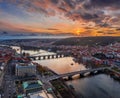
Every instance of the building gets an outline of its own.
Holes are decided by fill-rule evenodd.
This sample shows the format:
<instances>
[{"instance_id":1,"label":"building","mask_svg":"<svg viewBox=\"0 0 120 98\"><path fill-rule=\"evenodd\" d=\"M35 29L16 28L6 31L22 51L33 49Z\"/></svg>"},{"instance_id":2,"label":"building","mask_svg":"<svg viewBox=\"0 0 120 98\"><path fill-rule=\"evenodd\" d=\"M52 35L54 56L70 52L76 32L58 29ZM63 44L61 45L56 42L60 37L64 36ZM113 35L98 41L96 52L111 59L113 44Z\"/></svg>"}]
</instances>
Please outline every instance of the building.
<instances>
[{"instance_id":1,"label":"building","mask_svg":"<svg viewBox=\"0 0 120 98\"><path fill-rule=\"evenodd\" d=\"M39 80L31 80L33 81L29 81L23 82L22 87L23 85L24 93L28 94L40 91L42 90L42 85L43 85L41 81Z\"/></svg>"},{"instance_id":2,"label":"building","mask_svg":"<svg viewBox=\"0 0 120 98\"><path fill-rule=\"evenodd\" d=\"M16 76L20 77L24 77L35 76L36 74L36 65L35 65L32 63L18 63L17 65L16 63L15 74Z\"/></svg>"},{"instance_id":3,"label":"building","mask_svg":"<svg viewBox=\"0 0 120 98\"><path fill-rule=\"evenodd\" d=\"M119 60L115 60L114 63L115 65L120 66L120 61Z\"/></svg>"},{"instance_id":4,"label":"building","mask_svg":"<svg viewBox=\"0 0 120 98\"><path fill-rule=\"evenodd\" d=\"M41 81L39 80L30 80L32 81L28 80L30 81L24 81L22 84L22 86L24 93L22 93L18 95L17 94L17 98L54 98L52 94L50 93L48 93L52 91L52 89L50 88L47 90L43 89L43 85Z\"/></svg>"}]
</instances>

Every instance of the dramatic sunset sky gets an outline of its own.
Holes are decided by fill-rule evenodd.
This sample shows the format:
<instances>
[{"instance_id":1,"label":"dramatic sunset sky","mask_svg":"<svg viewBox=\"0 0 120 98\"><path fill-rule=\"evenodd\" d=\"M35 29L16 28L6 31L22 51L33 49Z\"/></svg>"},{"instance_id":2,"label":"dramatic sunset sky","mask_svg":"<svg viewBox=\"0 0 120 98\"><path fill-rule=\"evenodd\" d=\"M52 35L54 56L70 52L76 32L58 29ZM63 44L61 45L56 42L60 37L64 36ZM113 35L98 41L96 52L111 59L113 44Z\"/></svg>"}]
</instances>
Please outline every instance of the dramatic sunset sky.
<instances>
[{"instance_id":1,"label":"dramatic sunset sky","mask_svg":"<svg viewBox=\"0 0 120 98\"><path fill-rule=\"evenodd\" d=\"M4 31L18 33L18 32L27 33L44 33L63 34L68 34L70 33L75 35L84 36L120 36L120 0L0 0L0 32Z\"/></svg>"}]
</instances>

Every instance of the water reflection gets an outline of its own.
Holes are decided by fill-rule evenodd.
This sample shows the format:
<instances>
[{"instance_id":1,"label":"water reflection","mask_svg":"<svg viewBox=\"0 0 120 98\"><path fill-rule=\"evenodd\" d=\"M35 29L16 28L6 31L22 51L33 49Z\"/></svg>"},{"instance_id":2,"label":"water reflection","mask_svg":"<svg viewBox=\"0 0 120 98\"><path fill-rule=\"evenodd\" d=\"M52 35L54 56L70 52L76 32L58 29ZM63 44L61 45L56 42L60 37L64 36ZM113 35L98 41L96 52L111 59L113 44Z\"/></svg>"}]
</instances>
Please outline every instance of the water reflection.
<instances>
[{"instance_id":1,"label":"water reflection","mask_svg":"<svg viewBox=\"0 0 120 98\"><path fill-rule=\"evenodd\" d=\"M66 82L67 85L73 85L73 88L74 86L76 92L77 98L120 98L120 84L119 82L114 80L109 76L104 74L99 74L101 75L98 75L90 77L80 79L69 81Z\"/></svg>"},{"instance_id":2,"label":"water reflection","mask_svg":"<svg viewBox=\"0 0 120 98\"><path fill-rule=\"evenodd\" d=\"M83 64L79 64L75 62L74 62L72 57L65 57L63 58L51 59L47 60L44 60L34 61L44 66L46 66L54 71L59 74L67 73L75 71L85 70L86 69Z\"/></svg>"}]
</instances>

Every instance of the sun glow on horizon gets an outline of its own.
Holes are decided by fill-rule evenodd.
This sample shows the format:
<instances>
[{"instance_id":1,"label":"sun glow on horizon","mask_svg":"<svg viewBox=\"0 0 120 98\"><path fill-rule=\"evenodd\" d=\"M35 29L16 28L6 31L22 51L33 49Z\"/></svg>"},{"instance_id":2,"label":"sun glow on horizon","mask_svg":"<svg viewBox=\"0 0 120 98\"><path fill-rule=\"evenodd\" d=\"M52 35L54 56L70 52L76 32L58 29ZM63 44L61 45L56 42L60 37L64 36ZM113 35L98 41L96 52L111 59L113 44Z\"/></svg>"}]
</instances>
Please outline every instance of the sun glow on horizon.
<instances>
[{"instance_id":1,"label":"sun glow on horizon","mask_svg":"<svg viewBox=\"0 0 120 98\"><path fill-rule=\"evenodd\" d=\"M104 0L98 0L98 2L93 2L97 0L90 0L90 2L87 2L87 0L43 0L43 2L40 1L42 0L0 0L0 32L7 31L5 32L24 33L37 33L60 34L71 34L79 36L120 36L120 12L119 14L120 8L119 9L118 5L120 2L119 0L115 1L113 0L111 1L107 0L105 3ZM95 8L94 9L94 4L96 4ZM86 8L89 7L90 9ZM98 5L101 4L101 6Z\"/></svg>"}]
</instances>

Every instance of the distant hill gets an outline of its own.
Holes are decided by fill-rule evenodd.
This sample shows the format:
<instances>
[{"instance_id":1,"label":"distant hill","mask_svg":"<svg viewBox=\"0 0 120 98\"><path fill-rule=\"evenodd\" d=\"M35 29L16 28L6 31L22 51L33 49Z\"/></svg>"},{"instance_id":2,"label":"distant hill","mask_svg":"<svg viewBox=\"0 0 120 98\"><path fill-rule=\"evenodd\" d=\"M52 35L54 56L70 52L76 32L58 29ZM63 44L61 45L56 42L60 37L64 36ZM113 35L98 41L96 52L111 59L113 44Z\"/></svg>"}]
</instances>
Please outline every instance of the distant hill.
<instances>
[{"instance_id":1,"label":"distant hill","mask_svg":"<svg viewBox=\"0 0 120 98\"><path fill-rule=\"evenodd\" d=\"M52 44L57 45L87 45L91 46L98 45L104 45L102 46L106 45L117 42L120 42L120 37L72 37L70 38L62 39L57 41L54 43Z\"/></svg>"}]
</instances>

